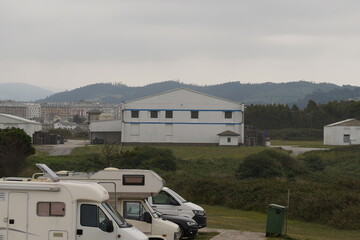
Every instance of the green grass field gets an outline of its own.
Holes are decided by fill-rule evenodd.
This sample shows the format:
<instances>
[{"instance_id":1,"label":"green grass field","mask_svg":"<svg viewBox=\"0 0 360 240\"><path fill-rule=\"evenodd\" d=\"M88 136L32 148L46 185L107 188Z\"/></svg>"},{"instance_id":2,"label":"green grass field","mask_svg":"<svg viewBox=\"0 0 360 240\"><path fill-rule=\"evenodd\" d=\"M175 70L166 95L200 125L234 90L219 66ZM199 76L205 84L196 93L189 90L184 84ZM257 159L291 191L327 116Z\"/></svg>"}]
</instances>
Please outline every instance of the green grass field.
<instances>
[{"instance_id":1,"label":"green grass field","mask_svg":"<svg viewBox=\"0 0 360 240\"><path fill-rule=\"evenodd\" d=\"M261 232L265 234L266 228L266 220L267 216L265 212L263 213L237 210L218 206L202 205L207 212L208 220L208 228L218 228L238 230L242 231ZM305 240L356 240L360 239L360 230L355 231L337 230L324 225L302 222L304 221L289 220L287 227L287 233L288 239ZM278 237L273 239L279 239Z\"/></svg>"}]
</instances>

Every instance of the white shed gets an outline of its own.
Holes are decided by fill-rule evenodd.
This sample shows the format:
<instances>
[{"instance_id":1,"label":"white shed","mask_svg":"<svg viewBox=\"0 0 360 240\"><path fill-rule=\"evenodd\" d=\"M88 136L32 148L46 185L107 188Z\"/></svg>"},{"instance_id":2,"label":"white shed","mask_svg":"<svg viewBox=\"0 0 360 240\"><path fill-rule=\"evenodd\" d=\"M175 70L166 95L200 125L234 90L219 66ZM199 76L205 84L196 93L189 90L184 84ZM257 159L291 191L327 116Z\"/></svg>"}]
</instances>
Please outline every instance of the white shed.
<instances>
[{"instance_id":1,"label":"white shed","mask_svg":"<svg viewBox=\"0 0 360 240\"><path fill-rule=\"evenodd\" d=\"M327 145L343 145L360 144L360 120L354 119L348 119L346 120L334 123L324 126L324 144Z\"/></svg>"},{"instance_id":2,"label":"white shed","mask_svg":"<svg viewBox=\"0 0 360 240\"><path fill-rule=\"evenodd\" d=\"M123 103L121 108L122 112L123 127L122 132L122 143L154 143L177 144L220 144L220 134L226 131L231 131L234 135L231 137L236 145L244 143L244 105L239 103L183 88L177 89Z\"/></svg>"},{"instance_id":3,"label":"white shed","mask_svg":"<svg viewBox=\"0 0 360 240\"><path fill-rule=\"evenodd\" d=\"M34 121L12 115L6 114L0 114L0 129L13 128L11 127L22 129L26 132L25 133L32 137L33 133L37 131L41 131L42 129L42 124Z\"/></svg>"}]
</instances>

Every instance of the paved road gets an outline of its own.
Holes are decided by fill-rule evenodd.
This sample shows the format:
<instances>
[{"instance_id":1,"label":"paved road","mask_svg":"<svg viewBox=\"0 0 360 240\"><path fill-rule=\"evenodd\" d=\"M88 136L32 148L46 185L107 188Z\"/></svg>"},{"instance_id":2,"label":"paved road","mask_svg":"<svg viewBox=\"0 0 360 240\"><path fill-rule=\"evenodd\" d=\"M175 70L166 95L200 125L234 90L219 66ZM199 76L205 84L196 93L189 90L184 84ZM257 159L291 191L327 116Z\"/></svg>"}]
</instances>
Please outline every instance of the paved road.
<instances>
[{"instance_id":1,"label":"paved road","mask_svg":"<svg viewBox=\"0 0 360 240\"><path fill-rule=\"evenodd\" d=\"M251 232L244 231L230 230L222 229L208 228L204 228L199 230L201 232L219 232L219 234L211 239L212 240L266 240L265 233Z\"/></svg>"},{"instance_id":2,"label":"paved road","mask_svg":"<svg viewBox=\"0 0 360 240\"><path fill-rule=\"evenodd\" d=\"M56 156L61 155L65 155L70 154L73 148L81 146L85 146L85 145L89 144L89 141L81 140L67 140L64 144L48 145L37 145L36 148L37 149L40 151L49 152L49 155Z\"/></svg>"}]
</instances>

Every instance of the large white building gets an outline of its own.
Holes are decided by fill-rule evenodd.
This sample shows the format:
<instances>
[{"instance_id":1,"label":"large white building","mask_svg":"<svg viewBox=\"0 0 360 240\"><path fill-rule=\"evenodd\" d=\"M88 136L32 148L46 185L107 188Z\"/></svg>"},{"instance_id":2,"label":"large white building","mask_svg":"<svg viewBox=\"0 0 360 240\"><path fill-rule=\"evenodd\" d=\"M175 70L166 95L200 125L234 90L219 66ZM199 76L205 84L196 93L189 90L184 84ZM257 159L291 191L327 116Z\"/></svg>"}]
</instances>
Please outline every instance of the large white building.
<instances>
[{"instance_id":1,"label":"large white building","mask_svg":"<svg viewBox=\"0 0 360 240\"><path fill-rule=\"evenodd\" d=\"M354 119L348 119L346 120L334 123L324 126L324 144L327 145L343 145L360 144L360 120Z\"/></svg>"},{"instance_id":2,"label":"large white building","mask_svg":"<svg viewBox=\"0 0 360 240\"><path fill-rule=\"evenodd\" d=\"M37 122L16 116L7 114L0 114L0 129L13 128L11 127L23 129L31 138L34 132L42 130L42 124Z\"/></svg>"},{"instance_id":3,"label":"large white building","mask_svg":"<svg viewBox=\"0 0 360 240\"><path fill-rule=\"evenodd\" d=\"M208 144L231 145L240 145L244 143L244 105L239 103L205 94L191 90L181 88L173 90L123 103L121 107L122 113L122 134L121 138L123 143L161 143L184 144Z\"/></svg>"}]
</instances>

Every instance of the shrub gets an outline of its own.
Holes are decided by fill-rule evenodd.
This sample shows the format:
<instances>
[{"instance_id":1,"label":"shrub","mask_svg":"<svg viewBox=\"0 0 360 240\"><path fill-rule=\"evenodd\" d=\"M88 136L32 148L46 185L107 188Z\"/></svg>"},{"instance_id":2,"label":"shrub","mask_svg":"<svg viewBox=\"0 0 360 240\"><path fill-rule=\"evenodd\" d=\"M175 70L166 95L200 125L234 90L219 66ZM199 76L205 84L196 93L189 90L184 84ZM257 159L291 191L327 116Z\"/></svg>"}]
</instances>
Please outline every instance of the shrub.
<instances>
[{"instance_id":1,"label":"shrub","mask_svg":"<svg viewBox=\"0 0 360 240\"><path fill-rule=\"evenodd\" d=\"M152 147L146 146L141 147L136 147L130 151L121 151L119 154L114 166L120 168L134 168L147 169L169 171L176 171L176 158L171 150L167 149L163 149Z\"/></svg>"},{"instance_id":2,"label":"shrub","mask_svg":"<svg viewBox=\"0 0 360 240\"><path fill-rule=\"evenodd\" d=\"M238 168L235 172L237 179L257 178L261 178L284 177L293 176L299 173L301 168L299 163L286 152L282 152L275 150L264 150L262 152L250 155L246 157L242 163L240 163Z\"/></svg>"},{"instance_id":3,"label":"shrub","mask_svg":"<svg viewBox=\"0 0 360 240\"><path fill-rule=\"evenodd\" d=\"M31 146L31 138L22 129L16 128L9 128L5 129L0 129L0 176L16 176L22 169L25 163L25 160L31 155L35 153L35 149Z\"/></svg>"}]
</instances>

